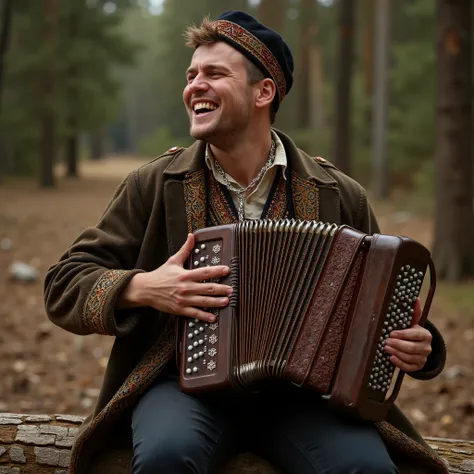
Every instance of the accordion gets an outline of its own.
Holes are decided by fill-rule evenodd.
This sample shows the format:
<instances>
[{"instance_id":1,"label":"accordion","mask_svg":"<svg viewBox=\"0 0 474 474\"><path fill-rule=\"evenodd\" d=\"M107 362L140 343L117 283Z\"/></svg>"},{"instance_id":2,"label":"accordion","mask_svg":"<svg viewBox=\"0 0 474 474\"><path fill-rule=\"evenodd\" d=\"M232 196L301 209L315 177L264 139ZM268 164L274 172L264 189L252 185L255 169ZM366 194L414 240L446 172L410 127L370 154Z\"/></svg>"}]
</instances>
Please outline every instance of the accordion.
<instances>
[{"instance_id":1,"label":"accordion","mask_svg":"<svg viewBox=\"0 0 474 474\"><path fill-rule=\"evenodd\" d=\"M376 421L383 420L399 392L404 373L393 365L383 346L391 331L411 327L414 302L419 295L428 267L430 271L430 284L419 325L424 325L435 290L435 269L429 251L421 244L407 237L381 234L368 235L350 227L320 222L287 219L283 220L256 220L201 229L195 232L195 247L188 263L188 269L217 265L228 265L232 272L219 282L233 286L228 307L207 310L217 315L215 324L196 319L178 318L178 358L180 385L183 392L196 393L220 389L236 389L253 390L273 380L285 381L310 390L328 400L331 405L361 418Z\"/></svg>"}]
</instances>

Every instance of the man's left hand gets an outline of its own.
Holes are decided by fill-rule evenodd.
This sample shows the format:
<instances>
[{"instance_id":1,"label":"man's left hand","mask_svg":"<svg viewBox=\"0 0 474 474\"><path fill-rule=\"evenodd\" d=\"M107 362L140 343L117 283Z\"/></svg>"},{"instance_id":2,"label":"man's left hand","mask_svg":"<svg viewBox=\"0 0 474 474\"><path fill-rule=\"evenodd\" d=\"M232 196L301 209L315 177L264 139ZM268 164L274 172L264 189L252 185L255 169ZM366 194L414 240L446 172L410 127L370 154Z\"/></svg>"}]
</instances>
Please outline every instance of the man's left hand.
<instances>
[{"instance_id":1,"label":"man's left hand","mask_svg":"<svg viewBox=\"0 0 474 474\"><path fill-rule=\"evenodd\" d=\"M413 326L407 329L392 331L389 338L386 340L385 351L391 355L390 360L395 365L405 372L412 372L417 371L423 368L432 349L431 344L432 336L430 332L418 324L422 313L420 299L416 298L412 320Z\"/></svg>"}]
</instances>

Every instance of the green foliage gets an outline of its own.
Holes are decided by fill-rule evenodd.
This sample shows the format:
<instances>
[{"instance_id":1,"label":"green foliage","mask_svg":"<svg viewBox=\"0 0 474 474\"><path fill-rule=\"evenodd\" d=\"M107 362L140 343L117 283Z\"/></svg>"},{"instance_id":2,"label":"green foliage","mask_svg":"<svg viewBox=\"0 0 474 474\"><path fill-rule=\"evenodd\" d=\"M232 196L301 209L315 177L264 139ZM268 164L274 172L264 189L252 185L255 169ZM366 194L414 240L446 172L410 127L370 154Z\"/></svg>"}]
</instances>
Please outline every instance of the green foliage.
<instances>
[{"instance_id":1,"label":"green foliage","mask_svg":"<svg viewBox=\"0 0 474 474\"><path fill-rule=\"evenodd\" d=\"M39 126L45 107L53 107L61 140L74 129L86 134L107 130L113 149L155 156L172 146L189 144L188 134L189 125L182 99L185 78L184 73L190 62L192 51L185 47L183 34L187 25L196 24L208 13L213 19L223 10L246 7L258 16L258 5L254 1L251 6L244 0L164 0L162 14L151 15L145 1L119 0L114 14L103 11L106 0L61 2L59 29L60 42L55 65L57 77L57 101L42 102L45 62L49 49L43 38L42 1L17 0L14 18L12 48L8 56L3 113L0 124L16 169L34 170L38 154ZM435 76L435 3L431 0L398 0L392 6L390 64L388 150L393 184L419 188L421 195L430 197L432 192L431 171L433 165ZM322 54L322 69L325 91L327 131L298 129L298 82L280 107L275 126L287 133L308 153L331 159L335 139L333 135L338 35L338 2L318 2L316 14L316 41ZM355 66L352 88L351 118L352 174L365 185L369 185L372 167L371 137L372 129L370 114L372 103L364 85L367 78L362 61L362 46L367 27L365 6L369 3L360 1L356 25ZM282 33L292 49L295 60L295 76L301 68L298 52L300 0L288 0ZM76 123L70 122L72 109Z\"/></svg>"},{"instance_id":2,"label":"green foliage","mask_svg":"<svg viewBox=\"0 0 474 474\"><path fill-rule=\"evenodd\" d=\"M129 0L120 2L115 12L107 13L103 7L103 2L80 1L68 2L57 1L56 16L49 15L43 9L45 4L40 1L22 0L14 3L11 46L7 54L4 98L0 125L5 146L10 150L13 172L32 174L36 170L40 154L41 122L46 111L53 110L59 148L68 135L100 130L116 117L119 96L120 84L115 76L117 67L132 66L137 47L132 38L121 34L122 15L131 4ZM46 91L51 85L54 99Z\"/></svg>"}]
</instances>

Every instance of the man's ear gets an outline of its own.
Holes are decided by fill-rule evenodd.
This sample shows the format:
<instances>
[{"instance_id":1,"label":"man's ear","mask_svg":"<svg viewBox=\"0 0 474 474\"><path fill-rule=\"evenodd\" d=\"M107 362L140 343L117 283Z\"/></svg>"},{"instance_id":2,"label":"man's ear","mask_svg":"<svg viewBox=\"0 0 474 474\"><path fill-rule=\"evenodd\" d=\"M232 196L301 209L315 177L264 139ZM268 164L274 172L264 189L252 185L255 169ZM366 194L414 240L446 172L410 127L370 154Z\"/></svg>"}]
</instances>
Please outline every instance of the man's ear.
<instances>
[{"instance_id":1,"label":"man's ear","mask_svg":"<svg viewBox=\"0 0 474 474\"><path fill-rule=\"evenodd\" d=\"M259 82L256 97L256 107L261 108L267 107L272 103L275 96L277 92L275 84L273 80L269 78L266 78Z\"/></svg>"}]
</instances>

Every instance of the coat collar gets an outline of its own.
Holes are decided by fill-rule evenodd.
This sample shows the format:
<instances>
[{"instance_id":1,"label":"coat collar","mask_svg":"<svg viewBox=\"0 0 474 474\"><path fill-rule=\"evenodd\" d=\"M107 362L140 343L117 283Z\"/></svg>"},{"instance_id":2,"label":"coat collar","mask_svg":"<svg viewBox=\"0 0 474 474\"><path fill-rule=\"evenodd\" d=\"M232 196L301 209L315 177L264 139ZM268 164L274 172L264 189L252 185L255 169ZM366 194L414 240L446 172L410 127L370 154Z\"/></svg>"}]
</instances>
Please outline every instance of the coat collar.
<instances>
[{"instance_id":1,"label":"coat collar","mask_svg":"<svg viewBox=\"0 0 474 474\"><path fill-rule=\"evenodd\" d=\"M296 144L289 137L279 130L274 129L280 138L284 146L287 156L288 161L293 169L301 178L314 180L316 183L324 185L335 185L336 181L331 177L317 161L310 157L304 152L297 148ZM202 141L197 141L192 145L176 155L164 171L164 174L171 177L185 177L189 174L198 171L204 167L205 163L204 159L206 143Z\"/></svg>"}]
</instances>

